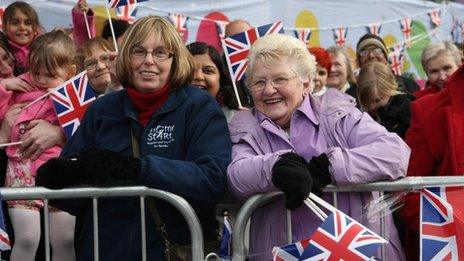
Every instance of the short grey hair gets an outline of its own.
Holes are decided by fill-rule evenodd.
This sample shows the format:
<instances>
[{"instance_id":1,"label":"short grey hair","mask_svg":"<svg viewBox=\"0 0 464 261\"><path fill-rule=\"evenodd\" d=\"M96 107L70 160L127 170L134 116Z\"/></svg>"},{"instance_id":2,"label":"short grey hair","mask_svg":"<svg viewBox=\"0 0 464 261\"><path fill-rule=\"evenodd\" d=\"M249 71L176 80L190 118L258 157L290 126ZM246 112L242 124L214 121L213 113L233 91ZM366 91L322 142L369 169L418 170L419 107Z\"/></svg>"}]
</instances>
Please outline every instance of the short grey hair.
<instances>
[{"instance_id":1,"label":"short grey hair","mask_svg":"<svg viewBox=\"0 0 464 261\"><path fill-rule=\"evenodd\" d=\"M291 36L282 34L271 34L257 40L251 47L248 58L249 62L248 67L246 72L247 80L248 81L252 80L252 74L255 64L258 59L262 59L266 63L270 61L277 60L286 57L293 63L292 69L297 73L300 78L306 78L311 81L314 79L316 68L316 61L314 56L309 52L305 43Z\"/></svg>"},{"instance_id":2,"label":"short grey hair","mask_svg":"<svg viewBox=\"0 0 464 261\"><path fill-rule=\"evenodd\" d=\"M426 46L423 50L421 58L421 63L424 70L425 71L427 71L427 63L431 60L443 54L447 54L453 57L453 58L455 62L458 67L461 65L461 52L454 43L447 41L443 41L445 42L432 43Z\"/></svg>"}]
</instances>

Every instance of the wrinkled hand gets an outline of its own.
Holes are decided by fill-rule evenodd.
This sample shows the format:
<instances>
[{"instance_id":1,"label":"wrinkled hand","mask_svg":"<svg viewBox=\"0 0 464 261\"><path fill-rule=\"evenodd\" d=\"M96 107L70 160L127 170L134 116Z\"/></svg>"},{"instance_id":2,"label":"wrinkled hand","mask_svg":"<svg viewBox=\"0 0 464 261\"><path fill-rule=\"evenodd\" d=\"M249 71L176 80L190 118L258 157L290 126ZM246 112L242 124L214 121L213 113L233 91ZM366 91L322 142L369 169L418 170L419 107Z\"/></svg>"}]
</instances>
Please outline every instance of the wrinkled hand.
<instances>
[{"instance_id":1,"label":"wrinkled hand","mask_svg":"<svg viewBox=\"0 0 464 261\"><path fill-rule=\"evenodd\" d=\"M272 179L273 184L282 191L284 192L285 198L285 207L288 209L293 210L301 206L306 198L308 197L313 185L313 180L307 168L307 164L304 158L295 153L286 153L280 157L280 158L274 165L272 171L273 174Z\"/></svg>"},{"instance_id":2,"label":"wrinkled hand","mask_svg":"<svg viewBox=\"0 0 464 261\"><path fill-rule=\"evenodd\" d=\"M21 139L23 142L20 147L19 152L23 154L23 158L33 160L37 159L44 151L56 145L61 146L65 143L66 140L60 126L54 125L44 120L34 120L29 122L26 128L27 130Z\"/></svg>"},{"instance_id":3,"label":"wrinkled hand","mask_svg":"<svg viewBox=\"0 0 464 261\"><path fill-rule=\"evenodd\" d=\"M0 130L0 143L5 143L10 142L10 138L11 130L17 118L25 104L14 104L5 114L4 119L1 123Z\"/></svg>"},{"instance_id":4,"label":"wrinkled hand","mask_svg":"<svg viewBox=\"0 0 464 261\"><path fill-rule=\"evenodd\" d=\"M6 89L4 90L10 91L27 92L32 91L35 89L33 87L26 82L21 79L17 77L10 77L12 78L8 78L0 80L0 84Z\"/></svg>"}]
</instances>

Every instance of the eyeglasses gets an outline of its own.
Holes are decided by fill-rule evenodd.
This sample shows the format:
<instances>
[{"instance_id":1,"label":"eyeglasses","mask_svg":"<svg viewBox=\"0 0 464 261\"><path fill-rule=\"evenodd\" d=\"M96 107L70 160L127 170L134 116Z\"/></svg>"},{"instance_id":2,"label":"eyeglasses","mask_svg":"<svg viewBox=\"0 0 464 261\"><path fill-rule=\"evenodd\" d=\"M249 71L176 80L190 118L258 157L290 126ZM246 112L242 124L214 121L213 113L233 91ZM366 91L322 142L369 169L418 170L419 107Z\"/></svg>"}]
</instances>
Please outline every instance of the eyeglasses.
<instances>
[{"instance_id":1,"label":"eyeglasses","mask_svg":"<svg viewBox=\"0 0 464 261\"><path fill-rule=\"evenodd\" d=\"M280 76L273 79L269 81L272 87L276 89L284 88L288 85L289 81L293 79L299 77L297 75L290 77L286 77ZM263 80L258 80L250 85L249 88L252 91L262 91L266 86L268 82L268 80L267 80L261 79Z\"/></svg>"},{"instance_id":2,"label":"eyeglasses","mask_svg":"<svg viewBox=\"0 0 464 261\"><path fill-rule=\"evenodd\" d=\"M109 54L104 54L96 58L95 58L84 61L84 68L87 70L92 70L96 69L99 60L102 64L108 65L112 60Z\"/></svg>"},{"instance_id":3,"label":"eyeglasses","mask_svg":"<svg viewBox=\"0 0 464 261\"><path fill-rule=\"evenodd\" d=\"M140 60L145 59L148 53L150 53L151 54L153 59L160 60L165 60L170 58L174 56L175 55L164 48L157 48L151 51L149 51L145 48L141 46L137 45L134 45L130 50L130 55L132 59L136 59Z\"/></svg>"},{"instance_id":4,"label":"eyeglasses","mask_svg":"<svg viewBox=\"0 0 464 261\"><path fill-rule=\"evenodd\" d=\"M359 53L359 55L363 57L367 56L371 53L372 53L376 56L380 56L383 55L383 51L382 49L377 47L377 48L372 49L368 50L361 50Z\"/></svg>"}]
</instances>

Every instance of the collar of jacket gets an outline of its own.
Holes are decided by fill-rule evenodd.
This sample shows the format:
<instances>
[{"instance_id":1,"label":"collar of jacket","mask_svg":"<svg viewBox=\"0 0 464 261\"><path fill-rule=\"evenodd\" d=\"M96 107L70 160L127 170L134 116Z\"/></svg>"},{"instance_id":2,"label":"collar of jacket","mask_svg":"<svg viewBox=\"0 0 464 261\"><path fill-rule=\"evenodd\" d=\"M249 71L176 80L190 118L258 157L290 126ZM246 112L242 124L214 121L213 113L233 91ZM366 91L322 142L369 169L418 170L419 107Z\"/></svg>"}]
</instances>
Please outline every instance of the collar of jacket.
<instances>
[{"instance_id":1,"label":"collar of jacket","mask_svg":"<svg viewBox=\"0 0 464 261\"><path fill-rule=\"evenodd\" d=\"M445 85L444 89L448 89L449 91L449 95L451 103L451 105L464 105L464 91L462 90L464 83L464 65L463 65L453 74Z\"/></svg>"}]
</instances>

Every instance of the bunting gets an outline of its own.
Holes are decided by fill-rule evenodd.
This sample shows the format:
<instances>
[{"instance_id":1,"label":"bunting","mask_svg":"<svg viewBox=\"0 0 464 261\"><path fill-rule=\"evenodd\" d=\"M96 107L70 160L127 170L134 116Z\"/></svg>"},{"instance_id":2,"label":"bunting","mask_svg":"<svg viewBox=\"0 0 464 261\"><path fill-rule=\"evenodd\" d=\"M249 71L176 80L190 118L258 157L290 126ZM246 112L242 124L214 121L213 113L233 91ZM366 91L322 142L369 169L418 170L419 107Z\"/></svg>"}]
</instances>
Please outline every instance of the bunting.
<instances>
[{"instance_id":1,"label":"bunting","mask_svg":"<svg viewBox=\"0 0 464 261\"><path fill-rule=\"evenodd\" d=\"M371 34L378 35L380 34L381 26L379 23L373 23L366 26L367 32Z\"/></svg>"},{"instance_id":2,"label":"bunting","mask_svg":"<svg viewBox=\"0 0 464 261\"><path fill-rule=\"evenodd\" d=\"M347 30L349 30L345 27L339 27L341 28L333 29L333 31L335 43L338 47L344 47L344 46L346 42Z\"/></svg>"},{"instance_id":3,"label":"bunting","mask_svg":"<svg viewBox=\"0 0 464 261\"><path fill-rule=\"evenodd\" d=\"M311 29L298 29L293 31L296 38L297 38L302 41L306 44L308 44L309 41L311 36Z\"/></svg>"},{"instance_id":4,"label":"bunting","mask_svg":"<svg viewBox=\"0 0 464 261\"><path fill-rule=\"evenodd\" d=\"M430 17L432 24L436 27L441 25L442 23L440 12L440 9L435 9L428 13L428 14Z\"/></svg>"},{"instance_id":5,"label":"bunting","mask_svg":"<svg viewBox=\"0 0 464 261\"><path fill-rule=\"evenodd\" d=\"M185 43L187 39L187 33L188 31L186 25L188 18L187 16L181 14L173 13L169 13L169 19L179 33L184 42Z\"/></svg>"},{"instance_id":6,"label":"bunting","mask_svg":"<svg viewBox=\"0 0 464 261\"><path fill-rule=\"evenodd\" d=\"M400 19L401 30L403 34L404 39L407 44L407 45L409 48L411 44L411 40L412 26L412 18L408 17L401 20Z\"/></svg>"},{"instance_id":7,"label":"bunting","mask_svg":"<svg viewBox=\"0 0 464 261\"><path fill-rule=\"evenodd\" d=\"M454 16L452 17L453 21L451 34L452 36L453 42L458 43L462 43L463 41L463 32L464 34L463 27L464 26L463 23L456 17Z\"/></svg>"},{"instance_id":8,"label":"bunting","mask_svg":"<svg viewBox=\"0 0 464 261\"><path fill-rule=\"evenodd\" d=\"M406 42L402 44L398 44L394 45L391 49L392 50L389 55L389 60L391 68L395 75L401 75L404 62L404 51L406 46Z\"/></svg>"}]
</instances>

